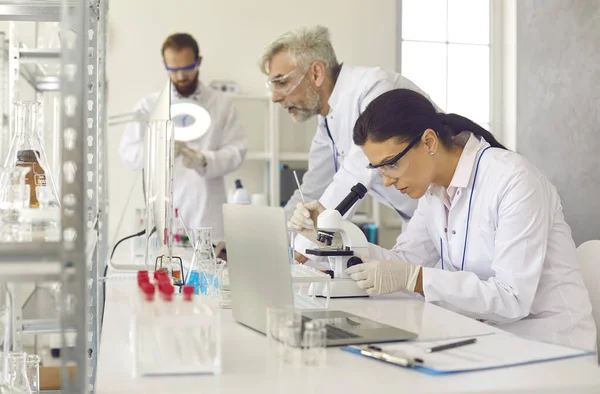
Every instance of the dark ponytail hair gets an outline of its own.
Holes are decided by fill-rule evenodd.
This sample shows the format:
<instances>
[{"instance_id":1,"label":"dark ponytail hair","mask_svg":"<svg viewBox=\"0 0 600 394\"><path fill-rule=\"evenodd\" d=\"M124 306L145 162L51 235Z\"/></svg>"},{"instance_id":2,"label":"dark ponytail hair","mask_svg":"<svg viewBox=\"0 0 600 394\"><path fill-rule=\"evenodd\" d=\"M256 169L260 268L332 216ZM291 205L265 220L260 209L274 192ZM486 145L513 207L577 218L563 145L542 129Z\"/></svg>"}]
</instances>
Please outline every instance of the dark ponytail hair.
<instances>
[{"instance_id":1,"label":"dark ponytail hair","mask_svg":"<svg viewBox=\"0 0 600 394\"><path fill-rule=\"evenodd\" d=\"M485 139L493 147L506 149L491 133L467 118L456 114L437 113L431 102L421 94L409 89L397 89L386 92L373 100L359 117L354 128L353 139L355 144L361 146L367 141L383 142L395 137L400 142L411 141L427 129L435 130L442 144L446 147L450 147L453 143L452 138L462 132L467 131Z\"/></svg>"}]
</instances>

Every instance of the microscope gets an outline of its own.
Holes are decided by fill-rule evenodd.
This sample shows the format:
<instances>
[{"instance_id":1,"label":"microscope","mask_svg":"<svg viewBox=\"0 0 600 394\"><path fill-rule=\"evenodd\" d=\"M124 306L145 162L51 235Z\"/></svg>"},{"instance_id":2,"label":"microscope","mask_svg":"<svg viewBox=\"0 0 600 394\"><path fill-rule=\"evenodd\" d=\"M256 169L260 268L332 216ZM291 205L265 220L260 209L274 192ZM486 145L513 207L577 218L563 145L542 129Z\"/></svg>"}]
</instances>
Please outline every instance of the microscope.
<instances>
[{"instance_id":1,"label":"microscope","mask_svg":"<svg viewBox=\"0 0 600 394\"><path fill-rule=\"evenodd\" d=\"M326 287L314 284L311 290L313 295L333 298L362 297L368 296L365 290L359 288L355 281L348 276L344 274L345 269L362 262L357 255L368 255L368 242L365 235L358 226L343 217L356 202L363 198L367 191L366 187L362 183L357 183L350 192L335 209L327 209L319 215L317 221L317 240L330 247L306 250L307 254L328 258L332 270L326 272L332 277L329 289L329 295ZM335 233L340 233L344 245L340 248L331 248Z\"/></svg>"}]
</instances>

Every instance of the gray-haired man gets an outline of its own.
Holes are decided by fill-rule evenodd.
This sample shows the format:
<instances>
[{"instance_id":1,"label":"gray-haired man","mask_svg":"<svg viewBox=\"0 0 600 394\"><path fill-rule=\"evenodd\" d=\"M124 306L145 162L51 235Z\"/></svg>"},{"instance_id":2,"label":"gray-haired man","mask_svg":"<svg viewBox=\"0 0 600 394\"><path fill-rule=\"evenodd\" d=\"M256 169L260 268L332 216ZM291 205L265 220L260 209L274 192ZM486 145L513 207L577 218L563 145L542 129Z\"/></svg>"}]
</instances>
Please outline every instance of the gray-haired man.
<instances>
[{"instance_id":1,"label":"gray-haired man","mask_svg":"<svg viewBox=\"0 0 600 394\"><path fill-rule=\"evenodd\" d=\"M406 224L416 207L415 201L383 185L381 179L367 169L368 161L360 148L352 143L352 134L356 120L371 101L386 91L399 88L411 89L424 94L416 85L399 74L387 71L378 67L356 67L338 63L327 28L316 26L286 33L269 45L262 58L261 65L262 71L268 75L268 85L272 92L272 100L282 105L295 121L301 122L318 115L318 127L309 151L308 172L304 175L301 188L307 201L317 200L326 208L334 208L348 193L353 185L360 182L367 186L369 193L378 201L396 210ZM286 217L291 219L298 204L303 204L298 190L286 204ZM300 237L296 241L296 250L301 253L307 248L315 246L309 241ZM304 262L307 258L296 254L297 260ZM309 203L308 209L316 209ZM351 217L357 207L349 213Z\"/></svg>"}]
</instances>

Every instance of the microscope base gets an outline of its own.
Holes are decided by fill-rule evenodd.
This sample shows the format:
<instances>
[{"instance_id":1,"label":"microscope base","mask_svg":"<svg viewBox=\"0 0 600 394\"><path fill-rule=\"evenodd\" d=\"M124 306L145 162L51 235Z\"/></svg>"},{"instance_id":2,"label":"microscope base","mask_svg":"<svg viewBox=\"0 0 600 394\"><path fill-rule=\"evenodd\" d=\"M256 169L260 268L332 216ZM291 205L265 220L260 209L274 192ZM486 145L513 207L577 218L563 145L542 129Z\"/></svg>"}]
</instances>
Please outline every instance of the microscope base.
<instances>
[{"instance_id":1,"label":"microscope base","mask_svg":"<svg viewBox=\"0 0 600 394\"><path fill-rule=\"evenodd\" d=\"M315 295L318 297L343 298L360 297L369 297L365 290L359 288L354 280L347 278L349 279L332 279L329 283L329 293L327 286L322 283L313 283L309 288L309 295Z\"/></svg>"}]
</instances>

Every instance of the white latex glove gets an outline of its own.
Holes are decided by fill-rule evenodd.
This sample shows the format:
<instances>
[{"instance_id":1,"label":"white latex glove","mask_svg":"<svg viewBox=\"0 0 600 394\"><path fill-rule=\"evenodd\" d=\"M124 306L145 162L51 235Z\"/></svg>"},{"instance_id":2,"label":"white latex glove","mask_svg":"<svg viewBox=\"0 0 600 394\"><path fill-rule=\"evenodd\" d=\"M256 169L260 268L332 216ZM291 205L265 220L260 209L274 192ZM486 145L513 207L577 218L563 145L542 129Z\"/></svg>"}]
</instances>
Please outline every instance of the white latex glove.
<instances>
[{"instance_id":1,"label":"white latex glove","mask_svg":"<svg viewBox=\"0 0 600 394\"><path fill-rule=\"evenodd\" d=\"M174 146L174 152L175 150L174 156L177 157L182 153L183 148L186 148L187 146L188 145L184 142L180 141L175 141Z\"/></svg>"},{"instance_id":2,"label":"white latex glove","mask_svg":"<svg viewBox=\"0 0 600 394\"><path fill-rule=\"evenodd\" d=\"M403 261L379 261L370 259L366 257L361 257L363 263L355 265L345 270L345 273L355 280L360 288L365 290L370 295L387 294L406 290L414 292L418 276L421 269L421 265L415 265L407 263Z\"/></svg>"},{"instance_id":3,"label":"white latex glove","mask_svg":"<svg viewBox=\"0 0 600 394\"><path fill-rule=\"evenodd\" d=\"M207 162L204 156L201 152L197 151L185 146L181 150L183 157L183 165L188 168L195 169L200 169L206 167Z\"/></svg>"},{"instance_id":4,"label":"white latex glove","mask_svg":"<svg viewBox=\"0 0 600 394\"><path fill-rule=\"evenodd\" d=\"M293 230L302 235L314 243L321 246L325 246L325 244L317 241L317 229L316 225L318 216L326 209L319 201L316 200L305 204L301 202L298 203L293 215L288 224L288 228ZM344 245L340 233L336 232L332 241L331 248L340 248Z\"/></svg>"},{"instance_id":5,"label":"white latex glove","mask_svg":"<svg viewBox=\"0 0 600 394\"><path fill-rule=\"evenodd\" d=\"M317 200L305 204L301 202L298 203L292 217L288 223L288 228L294 230L299 234L318 244L316 226L317 218L325 209L323 205Z\"/></svg>"}]
</instances>

